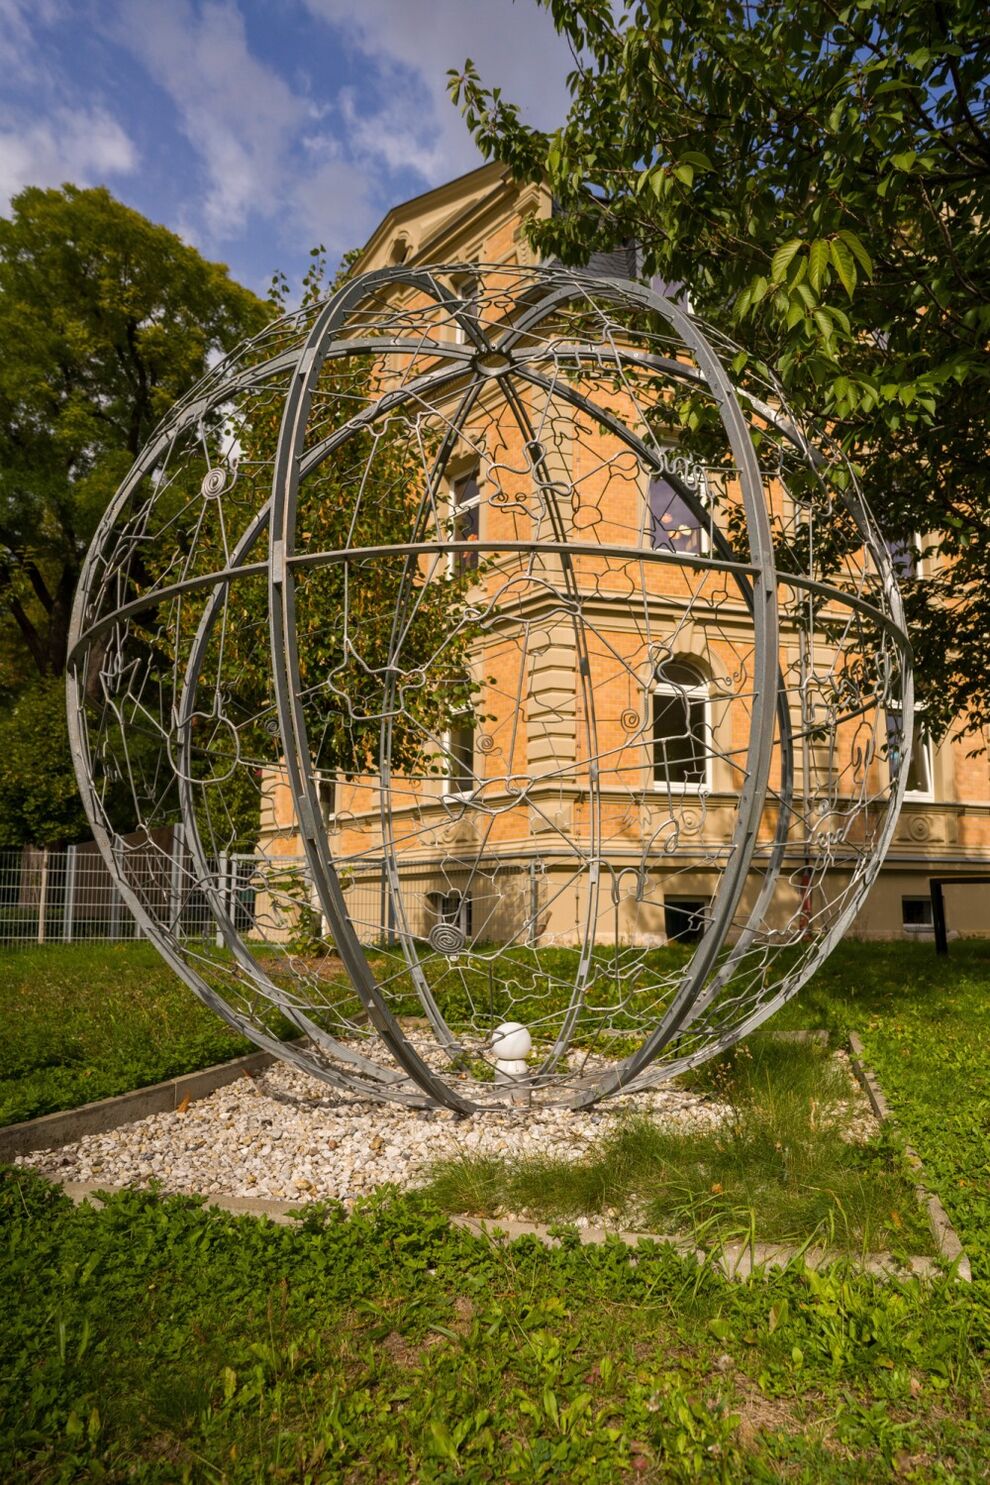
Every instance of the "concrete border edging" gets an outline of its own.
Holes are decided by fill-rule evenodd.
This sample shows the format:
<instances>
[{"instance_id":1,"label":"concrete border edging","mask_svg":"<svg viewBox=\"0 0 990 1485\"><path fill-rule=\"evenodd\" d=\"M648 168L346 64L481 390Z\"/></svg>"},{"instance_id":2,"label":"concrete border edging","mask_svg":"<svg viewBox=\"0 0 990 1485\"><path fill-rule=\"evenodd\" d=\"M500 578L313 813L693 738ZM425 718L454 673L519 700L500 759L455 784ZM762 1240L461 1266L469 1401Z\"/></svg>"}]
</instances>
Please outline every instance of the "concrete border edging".
<instances>
[{"instance_id":1,"label":"concrete border edging","mask_svg":"<svg viewBox=\"0 0 990 1485\"><path fill-rule=\"evenodd\" d=\"M186 1100L200 1099L243 1076L250 1076L270 1066L276 1059L269 1053L258 1052L126 1093L0 1128L0 1162L40 1149L57 1148L88 1135L103 1133L154 1114L174 1111Z\"/></svg>"},{"instance_id":2,"label":"concrete border edging","mask_svg":"<svg viewBox=\"0 0 990 1485\"><path fill-rule=\"evenodd\" d=\"M581 1246L597 1246L616 1239L633 1251L643 1243L664 1244L693 1259L702 1268L706 1263L721 1270L728 1279L741 1280L780 1269L799 1258L808 1268L820 1268L845 1258L857 1269L880 1278L935 1278L943 1271L937 1260L915 1255L902 1262L889 1253L846 1255L816 1247L801 1248L795 1245L731 1242L710 1251L698 1247L690 1237L588 1226L575 1229ZM549 1248L561 1246L560 1224L545 1224L518 1218L491 1219L455 1214L449 1217L450 1224L495 1244L529 1236ZM305 1218L307 1204L300 1205L298 1201L212 1195L204 1197L204 1206L235 1215L264 1218L280 1226L290 1226ZM113 1196L135 1188L112 1188L98 1182L63 1182L60 1189L77 1205L87 1202L102 1206L102 1196ZM182 1193L162 1193L163 1198L173 1197Z\"/></svg>"},{"instance_id":3,"label":"concrete border edging","mask_svg":"<svg viewBox=\"0 0 990 1485\"><path fill-rule=\"evenodd\" d=\"M954 1268L959 1281L972 1283L971 1264L958 1235L940 1199L926 1184L924 1167L920 1157L910 1144L904 1144L905 1157L916 1179L915 1192L919 1204L925 1211L936 1249L943 1261ZM848 1038L851 1056L850 1060L853 1071L859 1081L878 1119L896 1126L896 1121L872 1070L865 1061L865 1053L861 1039L856 1032L850 1032Z\"/></svg>"}]
</instances>

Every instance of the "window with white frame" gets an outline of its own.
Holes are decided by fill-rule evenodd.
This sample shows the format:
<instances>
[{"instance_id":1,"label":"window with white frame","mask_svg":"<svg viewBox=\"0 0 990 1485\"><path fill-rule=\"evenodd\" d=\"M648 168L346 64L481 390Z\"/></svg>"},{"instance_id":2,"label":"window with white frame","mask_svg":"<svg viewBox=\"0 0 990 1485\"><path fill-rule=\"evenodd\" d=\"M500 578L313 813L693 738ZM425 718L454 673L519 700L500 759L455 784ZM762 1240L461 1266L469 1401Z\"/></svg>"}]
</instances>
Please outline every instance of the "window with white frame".
<instances>
[{"instance_id":1,"label":"window with white frame","mask_svg":"<svg viewBox=\"0 0 990 1485\"><path fill-rule=\"evenodd\" d=\"M453 481L451 492L452 538L460 542L477 542L480 534L480 510L482 497L478 466L476 466ZM457 553L453 566L456 572L476 570L478 563L478 553L469 551Z\"/></svg>"},{"instance_id":2,"label":"window with white frame","mask_svg":"<svg viewBox=\"0 0 990 1485\"><path fill-rule=\"evenodd\" d=\"M319 771L316 777L319 804L324 825L331 825L336 813L336 779L331 775Z\"/></svg>"},{"instance_id":3,"label":"window with white frame","mask_svg":"<svg viewBox=\"0 0 990 1485\"><path fill-rule=\"evenodd\" d=\"M476 275L471 274L456 279L453 283L453 291L458 302L457 309L470 319L476 318L481 290L479 280ZM455 341L459 344L470 344L470 338L462 323L455 321Z\"/></svg>"},{"instance_id":4,"label":"window with white frame","mask_svg":"<svg viewBox=\"0 0 990 1485\"><path fill-rule=\"evenodd\" d=\"M710 785L710 729L708 685L701 671L692 665L679 662L670 662L657 670L653 688L653 777L655 786L677 790L694 790Z\"/></svg>"},{"instance_id":5,"label":"window with white frame","mask_svg":"<svg viewBox=\"0 0 990 1485\"><path fill-rule=\"evenodd\" d=\"M472 900L470 894L454 890L433 890L426 895L430 911L436 924L443 924L458 928L466 940L470 940L472 933Z\"/></svg>"},{"instance_id":6,"label":"window with white frame","mask_svg":"<svg viewBox=\"0 0 990 1485\"><path fill-rule=\"evenodd\" d=\"M923 718L916 715L913 722L911 753L906 780L906 798L931 799L933 795L933 762L931 741L924 729ZM887 759L892 783L899 777L904 751L904 725L902 712L897 709L887 712Z\"/></svg>"},{"instance_id":7,"label":"window with white frame","mask_svg":"<svg viewBox=\"0 0 990 1485\"><path fill-rule=\"evenodd\" d=\"M654 475L650 478L648 493L649 523L648 536L652 548L700 555L706 550L707 542L706 524L702 518L664 476Z\"/></svg>"},{"instance_id":8,"label":"window with white frame","mask_svg":"<svg viewBox=\"0 0 990 1485\"><path fill-rule=\"evenodd\" d=\"M475 731L473 715L466 714L456 719L445 735L444 744L447 765L446 796L461 799L470 798L478 784L475 769Z\"/></svg>"},{"instance_id":9,"label":"window with white frame","mask_svg":"<svg viewBox=\"0 0 990 1485\"><path fill-rule=\"evenodd\" d=\"M908 538L885 538L885 545L893 566L895 577L899 580L913 580L921 577L921 542L916 532Z\"/></svg>"}]
</instances>

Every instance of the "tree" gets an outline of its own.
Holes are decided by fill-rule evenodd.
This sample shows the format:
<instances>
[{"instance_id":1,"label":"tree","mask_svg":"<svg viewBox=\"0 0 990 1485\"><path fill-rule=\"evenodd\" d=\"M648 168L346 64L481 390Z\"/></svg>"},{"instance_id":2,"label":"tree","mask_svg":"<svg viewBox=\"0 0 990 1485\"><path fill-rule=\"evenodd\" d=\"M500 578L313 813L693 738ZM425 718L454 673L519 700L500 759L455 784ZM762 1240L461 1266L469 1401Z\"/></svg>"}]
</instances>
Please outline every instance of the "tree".
<instances>
[{"instance_id":1,"label":"tree","mask_svg":"<svg viewBox=\"0 0 990 1485\"><path fill-rule=\"evenodd\" d=\"M72 766L67 731L64 684L61 678L47 678L32 683L0 717L0 849L18 847L24 844L53 845L85 838L89 833Z\"/></svg>"},{"instance_id":2,"label":"tree","mask_svg":"<svg viewBox=\"0 0 990 1485\"><path fill-rule=\"evenodd\" d=\"M29 676L53 677L64 670L69 615L82 559L100 514L155 425L176 399L204 373L211 359L263 325L273 310L173 234L118 202L103 188L83 190L69 184L60 189L28 188L14 198L10 219L0 220L0 594L8 625L17 627L20 655L5 642L0 652L11 670L0 681L8 693Z\"/></svg>"},{"instance_id":3,"label":"tree","mask_svg":"<svg viewBox=\"0 0 990 1485\"><path fill-rule=\"evenodd\" d=\"M478 689L468 674L473 627L464 620L464 601L476 574L438 563L428 575L405 555L359 558L357 548L399 545L412 539L431 460L441 441L441 420L430 423L415 403L407 421L396 409L367 428L357 427L335 452L301 481L295 530L300 551L356 550L352 559L302 570L297 578L295 655L314 771L331 779L380 773L386 711L392 769L440 772L444 762L431 742L473 707ZM258 838L262 781L279 767L282 743L275 720L267 579L250 574L224 589L222 613L201 653L190 745L198 828L211 853L251 849ZM168 458L168 479L147 482L146 550L131 577L135 591L174 580L177 563L185 577L215 573L229 562L231 543L268 503L284 409L284 396L264 386L227 398L201 415L193 440L182 439ZM186 676L203 609L196 601L138 619L127 641L128 693L114 699L123 714L122 735L112 736L111 751L118 755L127 741L129 776L139 781L117 824L124 831L176 817L179 795L172 767L161 768L162 743L172 721L177 677ZM324 439L373 406L388 370L378 352L366 350L324 362L315 388L313 419ZM245 355L264 363L300 346L297 316L275 322ZM301 310L312 309L328 294L323 248L315 248L303 286ZM223 472L222 499L201 499L205 450L213 469ZM392 649L398 603L405 613L398 680ZM270 302L284 309L286 286L277 274ZM348 278L347 265L331 287L341 288ZM398 694L386 701L390 680Z\"/></svg>"},{"instance_id":4,"label":"tree","mask_svg":"<svg viewBox=\"0 0 990 1485\"><path fill-rule=\"evenodd\" d=\"M529 128L497 87L486 87L470 60L450 83L478 145L522 180L548 179L556 205L552 218L529 224L530 240L544 254L578 265L594 251L634 240L642 249L644 274L689 287L692 308L745 346L751 363L773 365L796 412L826 421L859 468L865 492L890 539L904 545L922 533L939 560L927 579L904 584L927 726L937 736L954 720L976 742L990 721L990 470L986 418L990 379L990 263L985 236L990 218L990 32L979 0L824 0L814 7L745 0L627 0L620 12L609 0L542 0L574 51L569 118L552 134Z\"/></svg>"}]
</instances>

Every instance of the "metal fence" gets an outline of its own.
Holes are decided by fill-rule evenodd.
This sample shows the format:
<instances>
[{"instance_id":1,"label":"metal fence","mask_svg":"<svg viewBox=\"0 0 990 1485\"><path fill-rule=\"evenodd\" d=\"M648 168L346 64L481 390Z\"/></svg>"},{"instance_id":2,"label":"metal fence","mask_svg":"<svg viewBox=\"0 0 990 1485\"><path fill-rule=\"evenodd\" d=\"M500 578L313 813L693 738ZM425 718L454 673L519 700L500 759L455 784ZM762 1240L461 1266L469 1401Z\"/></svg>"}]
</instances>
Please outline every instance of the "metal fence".
<instances>
[{"instance_id":1,"label":"metal fence","mask_svg":"<svg viewBox=\"0 0 990 1485\"><path fill-rule=\"evenodd\" d=\"M156 921L167 924L179 939L224 942L207 894L212 892L239 934L275 943L293 941L305 914L311 915L317 932L326 932L303 857L245 853L206 858L206 877L185 846L181 827L168 827L149 835L122 838L119 862L126 881ZM400 931L425 942L440 924L464 938L535 943L538 926L542 869L536 862L478 858L458 863L406 858L401 862L401 878L392 886L384 860L364 857L341 863L340 881L355 932L362 944L395 944ZM0 853L0 946L98 941L129 941L142 933L94 841L62 849L33 848Z\"/></svg>"},{"instance_id":2,"label":"metal fence","mask_svg":"<svg viewBox=\"0 0 990 1485\"><path fill-rule=\"evenodd\" d=\"M126 941L141 937L140 928L123 899L94 842L61 849L31 848L0 853L0 945L65 943L83 940ZM171 849L157 846L127 852L127 877L145 901L154 904L183 939L217 939L217 927L201 882L191 882L178 840ZM240 931L253 927L258 862L252 853L218 858L209 863L215 886Z\"/></svg>"}]
</instances>

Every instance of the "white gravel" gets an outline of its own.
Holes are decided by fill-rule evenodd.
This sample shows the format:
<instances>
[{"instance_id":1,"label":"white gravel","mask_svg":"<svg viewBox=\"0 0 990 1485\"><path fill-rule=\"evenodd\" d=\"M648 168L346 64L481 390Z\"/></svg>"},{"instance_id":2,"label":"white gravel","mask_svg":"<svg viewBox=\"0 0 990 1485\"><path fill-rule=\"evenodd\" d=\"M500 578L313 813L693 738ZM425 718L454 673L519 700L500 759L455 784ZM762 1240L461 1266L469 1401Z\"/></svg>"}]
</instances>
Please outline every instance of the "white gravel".
<instances>
[{"instance_id":1,"label":"white gravel","mask_svg":"<svg viewBox=\"0 0 990 1485\"><path fill-rule=\"evenodd\" d=\"M277 1063L256 1077L244 1077L181 1111L158 1114L75 1143L18 1157L17 1162L63 1182L101 1182L110 1187L158 1182L165 1191L304 1201L335 1198L348 1202L386 1182L409 1188L421 1183L430 1161L459 1154L542 1154L577 1159L622 1111L634 1107L680 1129L711 1127L726 1117L726 1106L680 1088L663 1088L620 1098L583 1112L555 1109L492 1111L461 1119L446 1111L424 1111L367 1102L337 1091L286 1064Z\"/></svg>"},{"instance_id":2,"label":"white gravel","mask_svg":"<svg viewBox=\"0 0 990 1485\"><path fill-rule=\"evenodd\" d=\"M407 1189L422 1183L430 1161L460 1154L535 1154L575 1159L620 1116L631 1109L647 1113L667 1127L685 1130L716 1127L730 1114L727 1106L709 1097L670 1086L616 1098L581 1112L555 1108L487 1112L461 1119L446 1111L423 1111L369 1102L335 1090L287 1064L277 1063L254 1078L246 1076L179 1111L157 1114L69 1145L19 1156L16 1162L62 1182L98 1182L108 1187L158 1185L165 1191L305 1202L336 1197L346 1204L388 1182ZM850 1099L844 1110L847 1139L868 1140L877 1127L859 1088L850 1076Z\"/></svg>"}]
</instances>

